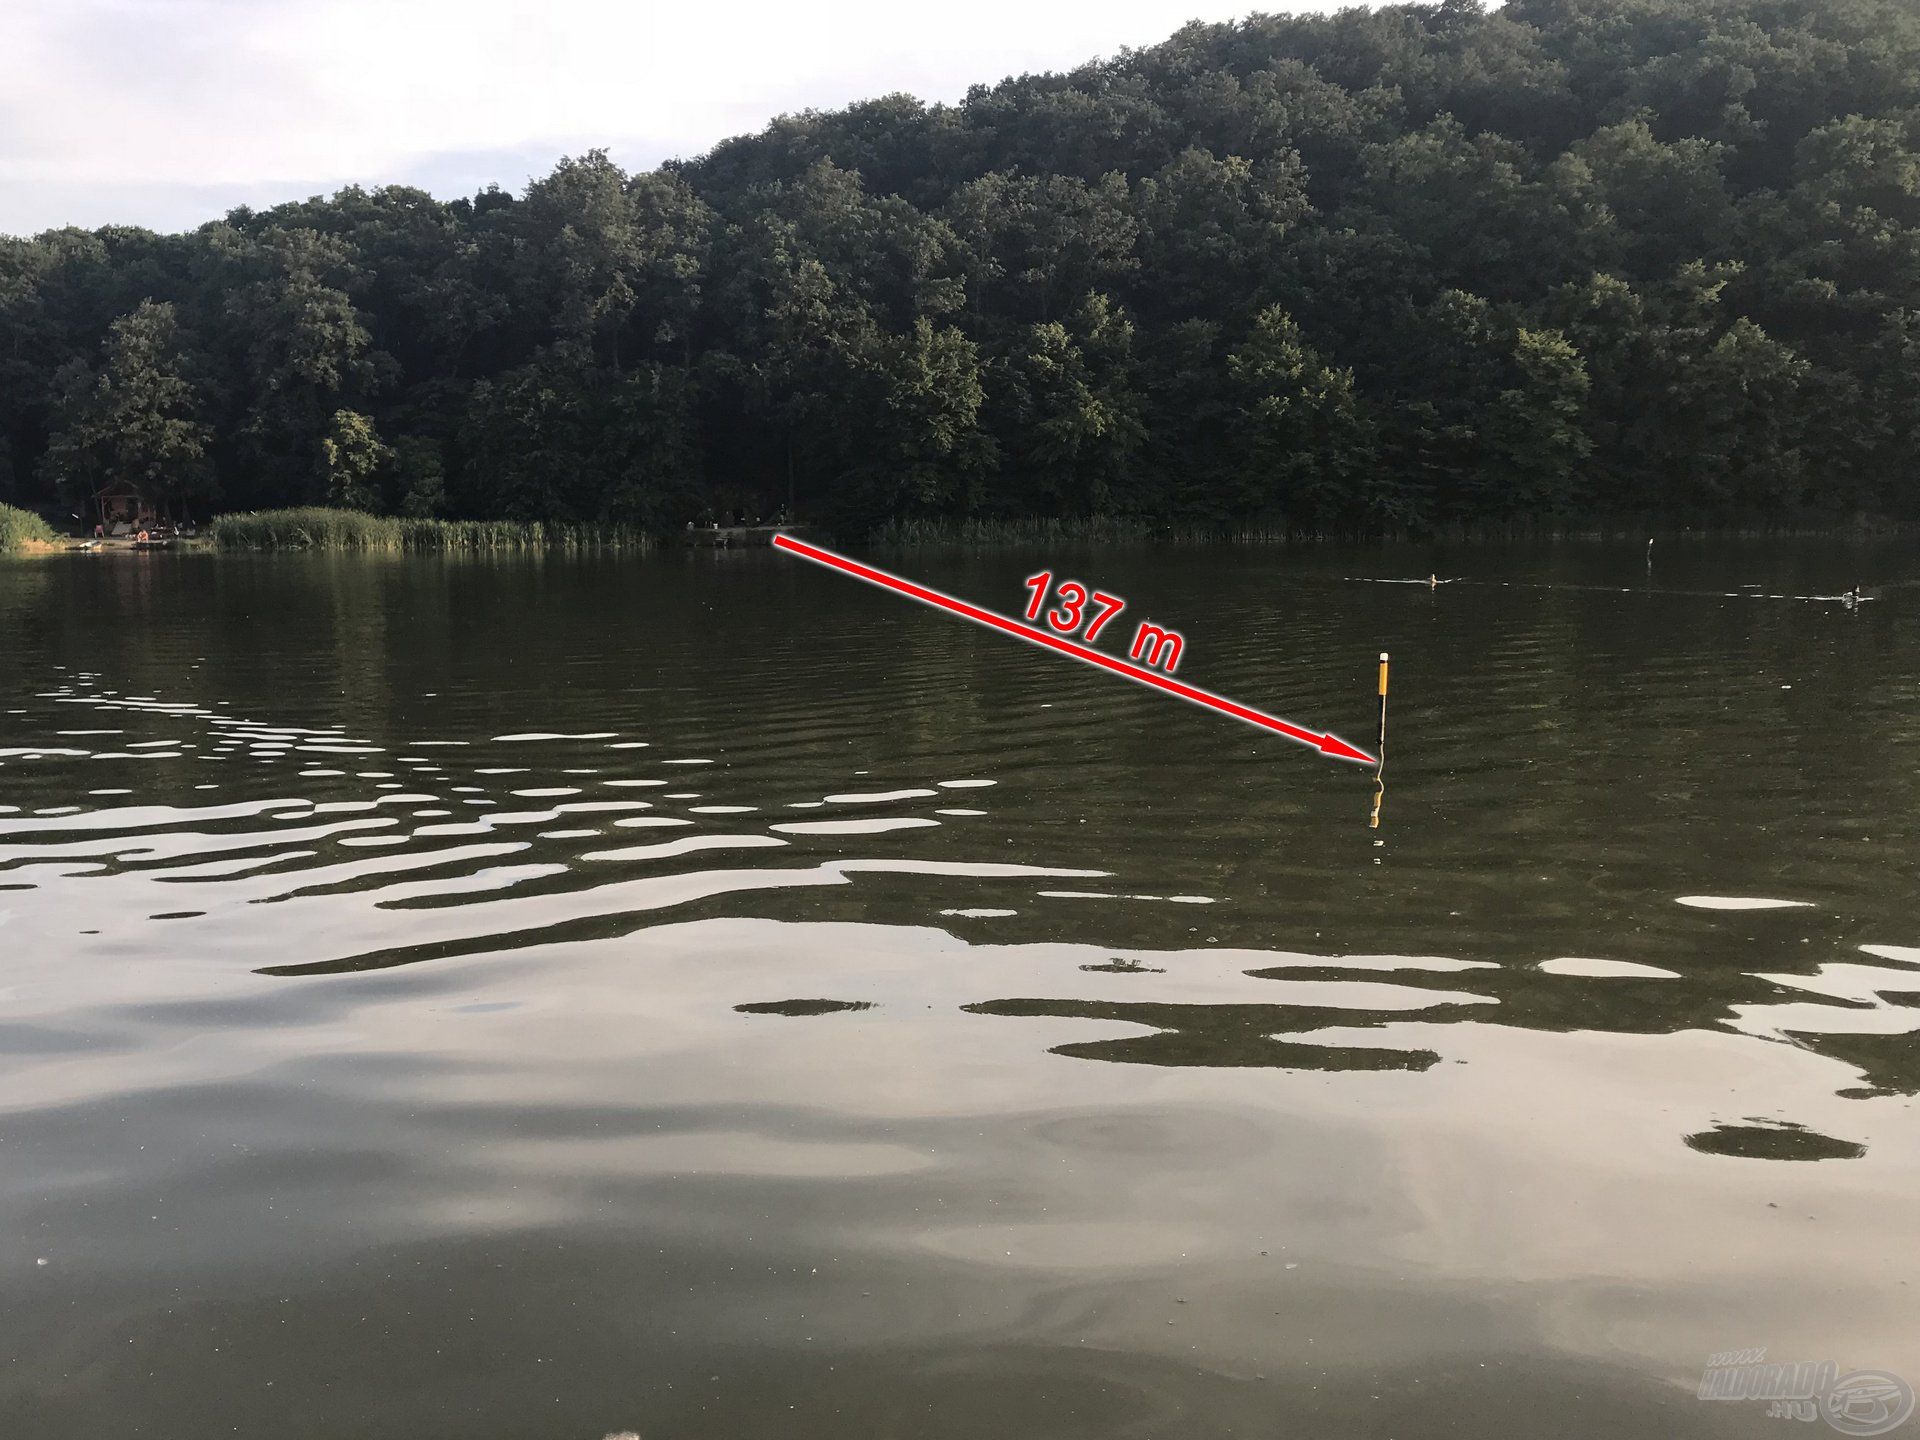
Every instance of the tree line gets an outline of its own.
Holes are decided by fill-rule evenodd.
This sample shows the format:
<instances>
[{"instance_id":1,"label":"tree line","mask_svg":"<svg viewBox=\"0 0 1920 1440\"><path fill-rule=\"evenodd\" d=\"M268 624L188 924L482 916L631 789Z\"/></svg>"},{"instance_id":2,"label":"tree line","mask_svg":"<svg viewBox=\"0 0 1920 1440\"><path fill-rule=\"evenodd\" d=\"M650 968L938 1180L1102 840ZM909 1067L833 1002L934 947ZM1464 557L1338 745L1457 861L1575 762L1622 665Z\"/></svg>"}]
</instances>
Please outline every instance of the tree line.
<instances>
[{"instance_id":1,"label":"tree line","mask_svg":"<svg viewBox=\"0 0 1920 1440\"><path fill-rule=\"evenodd\" d=\"M1017 77L931 107L904 95L784 118L699 157L628 175L599 151L566 160L525 188L446 201L396 186L229 214L186 235L116 227L0 239L0 501L73 504L108 479L130 478L199 511L318 503L394 514L676 526L726 512L792 513L856 533L883 520L1123 516L1352 534L1518 523L1705 523L1914 516L1920 411L1920 7L1908 0L1513 0L1500 11L1452 1L1187 26L1163 43L1064 73Z\"/></svg>"}]
</instances>

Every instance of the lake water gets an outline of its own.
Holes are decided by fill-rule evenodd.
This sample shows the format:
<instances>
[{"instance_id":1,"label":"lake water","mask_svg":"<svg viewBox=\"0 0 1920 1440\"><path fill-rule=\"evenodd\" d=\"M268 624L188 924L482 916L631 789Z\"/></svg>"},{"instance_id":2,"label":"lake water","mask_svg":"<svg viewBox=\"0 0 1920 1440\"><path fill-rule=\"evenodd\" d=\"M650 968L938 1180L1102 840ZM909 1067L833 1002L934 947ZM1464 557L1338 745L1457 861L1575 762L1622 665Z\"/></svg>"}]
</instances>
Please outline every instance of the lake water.
<instances>
[{"instance_id":1,"label":"lake water","mask_svg":"<svg viewBox=\"0 0 1920 1440\"><path fill-rule=\"evenodd\" d=\"M671 1437L1772 1435L1766 1402L1696 1398L1709 1356L1734 1349L1920 1379L1920 904L1920 552L1912 544L1669 542L1635 545L1349 552L1273 548L895 557L881 562L1006 613L1041 566L1127 596L1130 613L1185 632L1181 678L1372 748L1376 652L1395 654L1384 822L1369 830L1370 773L772 552L548 562L76 555L0 564L0 1432L19 1437Z\"/></svg>"}]
</instances>

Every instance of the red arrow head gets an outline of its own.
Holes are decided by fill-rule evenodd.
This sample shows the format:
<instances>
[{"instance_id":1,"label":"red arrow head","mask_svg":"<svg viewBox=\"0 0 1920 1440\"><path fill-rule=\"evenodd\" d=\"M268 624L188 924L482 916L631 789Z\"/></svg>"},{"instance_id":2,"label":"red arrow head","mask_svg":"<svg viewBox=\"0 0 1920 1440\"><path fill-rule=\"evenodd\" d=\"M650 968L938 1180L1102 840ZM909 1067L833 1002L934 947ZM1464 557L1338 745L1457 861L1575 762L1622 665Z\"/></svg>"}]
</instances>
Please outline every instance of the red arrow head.
<instances>
[{"instance_id":1,"label":"red arrow head","mask_svg":"<svg viewBox=\"0 0 1920 1440\"><path fill-rule=\"evenodd\" d=\"M1376 763L1375 757L1350 745L1330 732L1320 736L1318 747L1322 753L1334 758L1370 764Z\"/></svg>"}]
</instances>

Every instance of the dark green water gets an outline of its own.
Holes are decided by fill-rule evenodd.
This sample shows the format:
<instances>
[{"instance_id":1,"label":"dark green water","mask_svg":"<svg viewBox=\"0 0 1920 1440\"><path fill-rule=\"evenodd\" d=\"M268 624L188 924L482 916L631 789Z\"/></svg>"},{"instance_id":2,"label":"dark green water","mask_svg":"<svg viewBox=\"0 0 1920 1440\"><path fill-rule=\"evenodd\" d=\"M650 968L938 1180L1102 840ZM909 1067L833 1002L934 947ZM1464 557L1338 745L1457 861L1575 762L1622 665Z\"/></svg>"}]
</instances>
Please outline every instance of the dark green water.
<instances>
[{"instance_id":1,"label":"dark green water","mask_svg":"<svg viewBox=\"0 0 1920 1440\"><path fill-rule=\"evenodd\" d=\"M1920 782L1920 551L1895 544L1662 542L1650 577L1641 546L1342 553L1274 549L902 558L886 563L1007 613L1041 564L1127 596L1130 613L1186 632L1181 678L1370 746L1375 652L1396 656L1385 824L1369 831L1367 773L770 552L615 562L76 556L0 562L0 1430L20 1437L663 1437L1772 1435L1764 1403L1696 1399L1709 1354L1739 1348L1920 1378L1920 1126ZM1823 599L1856 583L1892 586L1857 609ZM1437 570L1456 585L1361 584Z\"/></svg>"}]
</instances>

